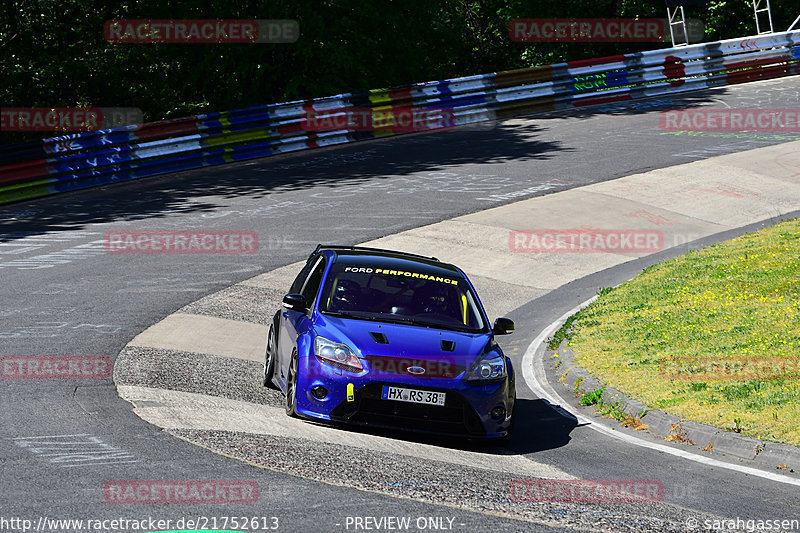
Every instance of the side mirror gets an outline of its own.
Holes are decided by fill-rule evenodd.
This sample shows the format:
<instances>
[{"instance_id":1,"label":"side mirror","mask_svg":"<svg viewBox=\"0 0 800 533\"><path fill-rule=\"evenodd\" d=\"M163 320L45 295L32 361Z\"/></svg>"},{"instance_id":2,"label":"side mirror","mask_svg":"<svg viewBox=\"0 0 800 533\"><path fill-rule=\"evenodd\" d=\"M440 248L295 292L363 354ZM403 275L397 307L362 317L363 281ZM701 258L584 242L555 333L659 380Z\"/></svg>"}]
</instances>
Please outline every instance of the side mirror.
<instances>
[{"instance_id":1,"label":"side mirror","mask_svg":"<svg viewBox=\"0 0 800 533\"><path fill-rule=\"evenodd\" d=\"M511 319L500 317L495 320L493 327L492 333L495 335L504 335L513 333L515 331L515 327L514 323Z\"/></svg>"},{"instance_id":2,"label":"side mirror","mask_svg":"<svg viewBox=\"0 0 800 533\"><path fill-rule=\"evenodd\" d=\"M295 311L304 313L308 310L308 305L304 296L298 293L291 293L284 296L282 303L283 307Z\"/></svg>"}]
</instances>

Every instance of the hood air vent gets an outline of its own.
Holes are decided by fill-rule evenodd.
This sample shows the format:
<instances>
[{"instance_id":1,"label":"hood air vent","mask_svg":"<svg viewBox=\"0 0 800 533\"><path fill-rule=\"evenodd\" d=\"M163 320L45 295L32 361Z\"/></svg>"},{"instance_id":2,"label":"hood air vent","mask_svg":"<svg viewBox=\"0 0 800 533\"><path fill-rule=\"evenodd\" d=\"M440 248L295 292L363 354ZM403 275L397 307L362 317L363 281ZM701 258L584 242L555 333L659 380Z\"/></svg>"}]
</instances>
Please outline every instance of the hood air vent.
<instances>
[{"instance_id":1,"label":"hood air vent","mask_svg":"<svg viewBox=\"0 0 800 533\"><path fill-rule=\"evenodd\" d=\"M455 346L455 342L453 341L445 340L441 340L440 342L440 346L443 351L452 352L454 351Z\"/></svg>"},{"instance_id":2,"label":"hood air vent","mask_svg":"<svg viewBox=\"0 0 800 533\"><path fill-rule=\"evenodd\" d=\"M376 343L381 344L389 344L389 342L385 334L378 332L369 332L370 335Z\"/></svg>"}]
</instances>

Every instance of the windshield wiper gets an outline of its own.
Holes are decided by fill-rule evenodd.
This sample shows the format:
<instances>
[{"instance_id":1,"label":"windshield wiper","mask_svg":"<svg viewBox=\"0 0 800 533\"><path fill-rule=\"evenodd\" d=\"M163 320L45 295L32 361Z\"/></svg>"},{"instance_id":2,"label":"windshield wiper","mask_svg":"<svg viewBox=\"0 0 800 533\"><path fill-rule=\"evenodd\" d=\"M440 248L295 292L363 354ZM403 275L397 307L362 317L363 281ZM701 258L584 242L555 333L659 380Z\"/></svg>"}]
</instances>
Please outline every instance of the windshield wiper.
<instances>
[{"instance_id":1,"label":"windshield wiper","mask_svg":"<svg viewBox=\"0 0 800 533\"><path fill-rule=\"evenodd\" d=\"M451 327L438 323L421 320L410 317L404 316L384 315L384 320L388 322L394 322L416 326L421 327L437 329L451 329Z\"/></svg>"},{"instance_id":2,"label":"windshield wiper","mask_svg":"<svg viewBox=\"0 0 800 533\"><path fill-rule=\"evenodd\" d=\"M389 322L393 322L405 324L416 325L425 325L420 323L412 318L408 317L393 315L383 315L382 320Z\"/></svg>"},{"instance_id":3,"label":"windshield wiper","mask_svg":"<svg viewBox=\"0 0 800 533\"><path fill-rule=\"evenodd\" d=\"M338 311L322 311L323 314L334 317L339 318L369 320L373 321L381 319L375 316L363 315L358 315L346 312Z\"/></svg>"},{"instance_id":4,"label":"windshield wiper","mask_svg":"<svg viewBox=\"0 0 800 533\"><path fill-rule=\"evenodd\" d=\"M427 323L420 322L412 318L408 317L390 314L357 314L341 311L323 311L323 314L339 318L358 319L382 322L386 322L397 323L429 327L431 326Z\"/></svg>"}]
</instances>

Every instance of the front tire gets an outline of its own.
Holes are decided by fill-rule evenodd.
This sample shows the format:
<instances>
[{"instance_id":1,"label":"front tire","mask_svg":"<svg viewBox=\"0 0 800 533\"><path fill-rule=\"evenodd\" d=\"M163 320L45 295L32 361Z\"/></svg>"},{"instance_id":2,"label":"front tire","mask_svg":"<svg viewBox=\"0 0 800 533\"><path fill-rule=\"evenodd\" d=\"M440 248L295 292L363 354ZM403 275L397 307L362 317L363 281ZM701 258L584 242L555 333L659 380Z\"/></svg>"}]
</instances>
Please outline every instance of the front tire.
<instances>
[{"instance_id":1,"label":"front tire","mask_svg":"<svg viewBox=\"0 0 800 533\"><path fill-rule=\"evenodd\" d=\"M276 343L274 327L270 326L268 337L267 347L265 353L264 371L263 382L264 387L275 389L277 389L274 383L274 371L276 364L277 355L276 348Z\"/></svg>"},{"instance_id":2,"label":"front tire","mask_svg":"<svg viewBox=\"0 0 800 533\"><path fill-rule=\"evenodd\" d=\"M497 444L501 446L508 447L511 443L516 423L517 415L517 411L516 400L515 398L514 407L512 413L511 418L507 432L507 434L497 440Z\"/></svg>"},{"instance_id":3,"label":"front tire","mask_svg":"<svg viewBox=\"0 0 800 533\"><path fill-rule=\"evenodd\" d=\"M298 369L298 357L296 353L293 355L289 366L286 383L286 397L285 406L286 414L291 417L297 417L296 404L297 379Z\"/></svg>"}]
</instances>

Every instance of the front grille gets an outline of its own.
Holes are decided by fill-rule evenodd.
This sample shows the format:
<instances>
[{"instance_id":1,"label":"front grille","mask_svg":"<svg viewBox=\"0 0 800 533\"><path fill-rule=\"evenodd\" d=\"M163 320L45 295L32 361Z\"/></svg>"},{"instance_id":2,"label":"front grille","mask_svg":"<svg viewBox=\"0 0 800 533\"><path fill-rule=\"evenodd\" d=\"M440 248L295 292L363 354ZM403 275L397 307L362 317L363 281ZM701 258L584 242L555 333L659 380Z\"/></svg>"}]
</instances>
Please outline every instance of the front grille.
<instances>
[{"instance_id":1,"label":"front grille","mask_svg":"<svg viewBox=\"0 0 800 533\"><path fill-rule=\"evenodd\" d=\"M422 378L431 378L454 379L466 370L466 367L457 363L453 357L439 357L432 359L415 359L412 357L396 357L367 355L365 356L373 371L407 376L412 375ZM423 374L413 374L407 371L411 367L416 367L424 369Z\"/></svg>"},{"instance_id":2,"label":"front grille","mask_svg":"<svg viewBox=\"0 0 800 533\"><path fill-rule=\"evenodd\" d=\"M485 436L486 431L478 415L461 394L448 390L414 386L409 388L437 392L446 392L445 406L428 405L382 399L381 395L384 383L371 383L356 391L354 402L343 402L330 413L332 419L363 425L387 427L435 433L476 436Z\"/></svg>"}]
</instances>

